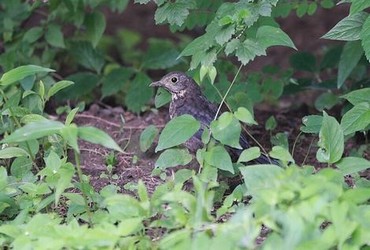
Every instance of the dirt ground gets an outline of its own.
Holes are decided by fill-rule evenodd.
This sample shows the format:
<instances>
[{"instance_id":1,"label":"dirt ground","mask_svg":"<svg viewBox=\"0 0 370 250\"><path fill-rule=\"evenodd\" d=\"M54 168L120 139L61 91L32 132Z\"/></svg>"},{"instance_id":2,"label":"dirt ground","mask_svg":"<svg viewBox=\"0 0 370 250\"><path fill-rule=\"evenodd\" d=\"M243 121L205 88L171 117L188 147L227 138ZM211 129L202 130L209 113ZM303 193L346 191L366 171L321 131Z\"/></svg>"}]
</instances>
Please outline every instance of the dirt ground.
<instances>
[{"instance_id":1,"label":"dirt ground","mask_svg":"<svg viewBox=\"0 0 370 250\"><path fill-rule=\"evenodd\" d=\"M153 124L161 129L169 119L166 106L158 111L152 110L140 115L136 115L126 111L121 107L111 107L101 103L95 103L86 111L77 115L75 121L79 125L91 125L106 131L125 149L125 153L115 153L117 161L111 170L107 166L106 161L111 151L99 146L84 142L80 143L83 171L90 176L92 185L98 190L109 184L115 184L120 187L122 192L130 192L130 183L136 183L141 178L151 193L162 180L157 176L152 175L155 161L158 155L151 151L144 153L139 150L139 135L147 125ZM261 125L248 128L253 135L268 151L271 147L270 135L264 128L265 121L273 114L279 126L272 133L283 132L288 135L290 147L296 142L294 157L297 164L311 164L321 168L322 164L317 163L315 155L317 150L317 137L303 134L298 137L300 133L301 120L304 116L315 112L304 103L311 103L316 94L308 94L302 98L285 97L280 104L273 107L261 105L255 111L256 120ZM300 51L314 51L317 55L328 42L318 39L324 34L349 12L345 7L338 7L331 10L319 10L317 15L299 18L293 13L288 19L280 20L283 30L289 34ZM153 19L155 7L151 5L139 5L129 4L128 9L121 15L109 15L108 33L114 34L117 29L125 27L139 32L145 37L173 37L166 26L156 26ZM289 54L294 52L290 49L284 48L273 48L268 51L268 55L257 59L247 66L247 70L257 70L268 64L274 64L284 68L289 65ZM297 106L296 99L304 100ZM353 144L349 143L347 147L347 153Z\"/></svg>"}]
</instances>

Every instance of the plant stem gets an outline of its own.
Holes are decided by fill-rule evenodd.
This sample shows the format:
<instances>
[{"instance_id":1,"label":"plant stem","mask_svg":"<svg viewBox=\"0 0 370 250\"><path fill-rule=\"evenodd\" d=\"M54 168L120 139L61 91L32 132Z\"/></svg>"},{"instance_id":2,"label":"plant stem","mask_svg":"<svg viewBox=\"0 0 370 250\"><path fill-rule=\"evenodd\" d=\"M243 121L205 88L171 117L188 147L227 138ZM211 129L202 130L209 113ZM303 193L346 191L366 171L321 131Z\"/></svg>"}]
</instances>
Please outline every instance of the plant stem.
<instances>
[{"instance_id":1,"label":"plant stem","mask_svg":"<svg viewBox=\"0 0 370 250\"><path fill-rule=\"evenodd\" d=\"M83 180L83 176L80 164L80 157L79 153L75 150L74 149L74 154L76 165L77 173L81 187L81 190L85 205L86 212L88 216L88 222L90 227L92 227L92 214L89 205L87 197L87 194L85 193L84 186L85 181Z\"/></svg>"},{"instance_id":2,"label":"plant stem","mask_svg":"<svg viewBox=\"0 0 370 250\"><path fill-rule=\"evenodd\" d=\"M237 72L232 81L225 94L222 98L221 103L220 103L215 116L214 119L215 121L217 118L219 113L222 106L225 101L226 98L234 84L238 75L239 75L240 71L243 66L241 63L240 67L239 67Z\"/></svg>"}]
</instances>

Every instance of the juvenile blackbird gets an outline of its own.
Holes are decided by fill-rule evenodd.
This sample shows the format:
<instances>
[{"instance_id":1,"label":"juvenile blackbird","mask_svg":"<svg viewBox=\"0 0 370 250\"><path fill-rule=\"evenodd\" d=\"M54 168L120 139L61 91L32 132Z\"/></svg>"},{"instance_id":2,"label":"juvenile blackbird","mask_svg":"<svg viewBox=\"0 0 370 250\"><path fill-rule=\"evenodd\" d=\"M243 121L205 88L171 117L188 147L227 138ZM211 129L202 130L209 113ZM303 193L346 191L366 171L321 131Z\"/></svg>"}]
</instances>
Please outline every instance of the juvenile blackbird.
<instances>
[{"instance_id":1,"label":"juvenile blackbird","mask_svg":"<svg viewBox=\"0 0 370 250\"><path fill-rule=\"evenodd\" d=\"M171 93L172 99L169 108L169 114L171 119L184 114L190 114L201 123L201 129L190 139L184 144L190 151L194 152L203 146L201 139L201 135L204 128L210 126L210 124L214 119L217 112L217 106L206 99L206 98L202 93L199 85L194 82L192 78L181 72L171 72L166 75L160 80L150 84L151 87L162 87ZM243 150L249 147L249 144L245 135L242 133L240 137L240 144L243 149L238 149L229 147L228 150L232 157L237 159ZM275 160L271 159L264 155L262 155L253 161L256 163L261 164L277 164Z\"/></svg>"}]
</instances>

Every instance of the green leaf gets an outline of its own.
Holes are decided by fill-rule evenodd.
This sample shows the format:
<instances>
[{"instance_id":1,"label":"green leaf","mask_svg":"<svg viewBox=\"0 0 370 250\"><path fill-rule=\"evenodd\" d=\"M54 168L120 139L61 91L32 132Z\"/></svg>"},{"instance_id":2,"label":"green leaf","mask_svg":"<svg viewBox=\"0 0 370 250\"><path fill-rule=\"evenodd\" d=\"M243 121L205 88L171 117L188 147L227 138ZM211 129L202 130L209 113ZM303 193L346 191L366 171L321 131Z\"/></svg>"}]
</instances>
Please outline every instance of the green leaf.
<instances>
[{"instance_id":1,"label":"green leaf","mask_svg":"<svg viewBox=\"0 0 370 250\"><path fill-rule=\"evenodd\" d=\"M290 58L290 62L293 67L297 70L299 70L311 72L315 72L316 70L316 60L314 56L310 53L306 52L300 52L293 54Z\"/></svg>"},{"instance_id":2,"label":"green leaf","mask_svg":"<svg viewBox=\"0 0 370 250\"><path fill-rule=\"evenodd\" d=\"M370 105L367 101L362 103L356 104L353 108L348 111L342 116L341 125L342 128L344 132L344 136L355 132L358 131L364 130L370 123Z\"/></svg>"},{"instance_id":3,"label":"green leaf","mask_svg":"<svg viewBox=\"0 0 370 250\"><path fill-rule=\"evenodd\" d=\"M274 146L269 154L271 157L285 162L295 162L289 151L285 148L281 146Z\"/></svg>"},{"instance_id":4,"label":"green leaf","mask_svg":"<svg viewBox=\"0 0 370 250\"><path fill-rule=\"evenodd\" d=\"M5 138L0 142L4 143L17 142L22 142L26 140L38 139L39 138L58 133L60 133L62 128L64 128L64 124L58 121L55 121L47 120L45 121L35 122L27 124L24 126L16 130L11 134Z\"/></svg>"},{"instance_id":5,"label":"green leaf","mask_svg":"<svg viewBox=\"0 0 370 250\"><path fill-rule=\"evenodd\" d=\"M190 115L185 114L181 116L176 117L167 123L160 136L158 144L155 150L155 152L175 146L179 145L183 143L193 136L200 128L200 123L195 118Z\"/></svg>"},{"instance_id":6,"label":"green leaf","mask_svg":"<svg viewBox=\"0 0 370 250\"><path fill-rule=\"evenodd\" d=\"M364 12L358 12L358 13L348 16L343 19L334 26L329 32L325 34L322 38L336 40L351 41L355 41L360 39L360 35L361 29L365 21L365 20L368 16L368 14Z\"/></svg>"},{"instance_id":7,"label":"green leaf","mask_svg":"<svg viewBox=\"0 0 370 250\"><path fill-rule=\"evenodd\" d=\"M360 60L364 52L362 47L360 41L356 41L352 42L347 42L345 45L341 54L338 69L337 87L340 88L351 73Z\"/></svg>"},{"instance_id":8,"label":"green leaf","mask_svg":"<svg viewBox=\"0 0 370 250\"><path fill-rule=\"evenodd\" d=\"M123 151L111 137L105 132L101 130L94 127L90 127L88 126L86 127L78 127L78 136L82 139L92 143L99 144L107 148L113 149L119 151L119 152L123 152Z\"/></svg>"},{"instance_id":9,"label":"green leaf","mask_svg":"<svg viewBox=\"0 0 370 250\"><path fill-rule=\"evenodd\" d=\"M50 72L54 72L54 70L34 65L24 65L26 66L21 66L4 73L0 79L0 85L6 86L17 82L23 79L28 76L34 75L38 73Z\"/></svg>"},{"instance_id":10,"label":"green leaf","mask_svg":"<svg viewBox=\"0 0 370 250\"><path fill-rule=\"evenodd\" d=\"M314 104L316 109L320 111L322 111L325 109L330 109L338 103L339 99L339 97L331 92L326 92L324 93L323 93L316 99Z\"/></svg>"},{"instance_id":11,"label":"green leaf","mask_svg":"<svg viewBox=\"0 0 370 250\"><path fill-rule=\"evenodd\" d=\"M250 148L243 150L239 157L237 162L239 163L242 162L248 162L252 160L256 159L261 156L260 148L258 147L250 147Z\"/></svg>"},{"instance_id":12,"label":"green leaf","mask_svg":"<svg viewBox=\"0 0 370 250\"><path fill-rule=\"evenodd\" d=\"M282 169L276 166L270 165L266 165L262 164L260 165L252 165L245 167L241 167L239 168L244 180L244 182L248 190L252 191L255 190L274 188L274 180L278 178L278 176L282 173Z\"/></svg>"},{"instance_id":13,"label":"green leaf","mask_svg":"<svg viewBox=\"0 0 370 250\"><path fill-rule=\"evenodd\" d=\"M155 98L155 107L158 108L162 107L163 106L171 101L171 95L168 91L163 88L158 88Z\"/></svg>"},{"instance_id":14,"label":"green leaf","mask_svg":"<svg viewBox=\"0 0 370 250\"><path fill-rule=\"evenodd\" d=\"M114 69L105 76L102 81L102 98L116 94L121 90L122 90L125 85L129 82L129 80L133 74L133 71L129 68L116 68L118 69Z\"/></svg>"},{"instance_id":15,"label":"green leaf","mask_svg":"<svg viewBox=\"0 0 370 250\"><path fill-rule=\"evenodd\" d=\"M74 41L76 42L72 42L70 47L70 51L75 61L79 63L81 65L86 68L95 71L99 75L105 63L104 56L94 48L90 42L86 41Z\"/></svg>"},{"instance_id":16,"label":"green leaf","mask_svg":"<svg viewBox=\"0 0 370 250\"><path fill-rule=\"evenodd\" d=\"M155 17L156 24L164 23L166 21L171 25L175 25L182 26L182 25L189 14L189 9L195 8L195 2L192 0L178 0L175 2L167 2L161 6L156 10Z\"/></svg>"},{"instance_id":17,"label":"green leaf","mask_svg":"<svg viewBox=\"0 0 370 250\"><path fill-rule=\"evenodd\" d=\"M45 121L48 119L44 117L44 116L36 114L27 114L29 115L24 115L21 119L21 123L24 124L35 122Z\"/></svg>"},{"instance_id":18,"label":"green leaf","mask_svg":"<svg viewBox=\"0 0 370 250\"><path fill-rule=\"evenodd\" d=\"M88 94L93 91L99 82L99 77L96 75L91 73L85 72L81 72L83 73L78 73L71 75L67 77L68 80L74 82L74 84L64 88L64 89L59 90L55 95L56 99L58 100L77 99L82 96Z\"/></svg>"},{"instance_id":19,"label":"green leaf","mask_svg":"<svg viewBox=\"0 0 370 250\"><path fill-rule=\"evenodd\" d=\"M234 174L234 170L230 156L226 150L223 146L214 146L206 152L204 154L204 160L210 165L222 170L224 170Z\"/></svg>"},{"instance_id":20,"label":"green leaf","mask_svg":"<svg viewBox=\"0 0 370 250\"><path fill-rule=\"evenodd\" d=\"M237 47L235 54L240 62L244 65L245 65L250 61L251 61L257 56L266 55L266 48L264 47L260 44L255 41L248 39L247 39Z\"/></svg>"},{"instance_id":21,"label":"green leaf","mask_svg":"<svg viewBox=\"0 0 370 250\"><path fill-rule=\"evenodd\" d=\"M255 121L253 116L249 110L243 107L239 107L234 113L234 115L238 120L248 124L252 124L257 125L259 124Z\"/></svg>"},{"instance_id":22,"label":"green leaf","mask_svg":"<svg viewBox=\"0 0 370 250\"><path fill-rule=\"evenodd\" d=\"M67 188L73 187L73 185L71 182L73 175L74 177L75 171L74 167L72 164L68 163L66 164L65 164L60 168L58 172L60 177L57 182L55 188L55 196L54 201L55 205L57 205L59 201L60 197Z\"/></svg>"},{"instance_id":23,"label":"green leaf","mask_svg":"<svg viewBox=\"0 0 370 250\"><path fill-rule=\"evenodd\" d=\"M301 126L300 130L305 133L319 133L321 128L322 124L323 117L318 115L310 115L302 118L302 122L304 125L305 126Z\"/></svg>"},{"instance_id":24,"label":"green leaf","mask_svg":"<svg viewBox=\"0 0 370 250\"><path fill-rule=\"evenodd\" d=\"M76 114L79 110L79 107L75 107L77 108L72 109L68 114L65 121L65 125L70 125L72 122Z\"/></svg>"},{"instance_id":25,"label":"green leaf","mask_svg":"<svg viewBox=\"0 0 370 250\"><path fill-rule=\"evenodd\" d=\"M367 8L370 7L370 2L367 0L353 0L352 2L351 0L350 15L351 15L355 14L361 11L362 11Z\"/></svg>"},{"instance_id":26,"label":"green leaf","mask_svg":"<svg viewBox=\"0 0 370 250\"><path fill-rule=\"evenodd\" d=\"M130 110L134 112L140 112L143 106L152 98L153 94L153 88L149 87L151 80L147 75L139 72L131 83L130 88L125 99L125 103Z\"/></svg>"},{"instance_id":27,"label":"green leaf","mask_svg":"<svg viewBox=\"0 0 370 250\"><path fill-rule=\"evenodd\" d=\"M146 127L144 131L141 133L140 138L140 148L142 152L146 152L150 147L154 141L154 140L157 136L159 132L156 126L152 125L151 125L147 127Z\"/></svg>"},{"instance_id":28,"label":"green leaf","mask_svg":"<svg viewBox=\"0 0 370 250\"><path fill-rule=\"evenodd\" d=\"M23 37L23 41L30 43L33 43L37 41L43 34L43 29L40 27L32 27L31 29L27 30Z\"/></svg>"},{"instance_id":29,"label":"green leaf","mask_svg":"<svg viewBox=\"0 0 370 250\"><path fill-rule=\"evenodd\" d=\"M355 157L345 157L340 160L340 161L336 163L336 167L340 170L343 175L347 175L356 173L360 171L366 170L366 169L370 168L370 161L367 160L363 158Z\"/></svg>"},{"instance_id":30,"label":"green leaf","mask_svg":"<svg viewBox=\"0 0 370 250\"><path fill-rule=\"evenodd\" d=\"M189 164L192 159L192 156L190 155L186 149L166 149L165 151L161 153L155 164L155 168L165 169L169 167L172 167Z\"/></svg>"},{"instance_id":31,"label":"green leaf","mask_svg":"<svg viewBox=\"0 0 370 250\"><path fill-rule=\"evenodd\" d=\"M25 156L29 157L29 153L23 149L22 148L14 147L7 147L5 148L0 150L0 159L7 159L16 157L20 157Z\"/></svg>"},{"instance_id":32,"label":"green leaf","mask_svg":"<svg viewBox=\"0 0 370 250\"><path fill-rule=\"evenodd\" d=\"M318 144L320 148L318 150L316 155L317 159L321 162L334 163L341 159L344 149L344 138L343 131L341 127L335 118L330 116L325 112L323 112L323 119L322 126L320 130L319 135L320 140L319 140Z\"/></svg>"},{"instance_id":33,"label":"green leaf","mask_svg":"<svg viewBox=\"0 0 370 250\"><path fill-rule=\"evenodd\" d=\"M216 37L215 35L215 40L218 44L222 46L223 45L230 40L235 33L235 29L234 25L226 25L228 26L221 27L218 31Z\"/></svg>"},{"instance_id":34,"label":"green leaf","mask_svg":"<svg viewBox=\"0 0 370 250\"><path fill-rule=\"evenodd\" d=\"M361 43L363 48L364 49L367 60L370 62L370 16L368 16L363 25L361 31L360 35L361 39Z\"/></svg>"},{"instance_id":35,"label":"green leaf","mask_svg":"<svg viewBox=\"0 0 370 250\"><path fill-rule=\"evenodd\" d=\"M294 44L288 35L279 28L271 26L262 26L258 28L256 35L257 42L260 43L263 47L267 48L273 46L277 46L281 45L282 46L286 46L291 48L296 49L295 45Z\"/></svg>"},{"instance_id":36,"label":"green leaf","mask_svg":"<svg viewBox=\"0 0 370 250\"><path fill-rule=\"evenodd\" d=\"M340 97L344 98L349 101L352 105L356 105L361 103L366 102L370 104L370 98L369 100L370 92L370 88L364 88L356 90L355 90L345 95L344 95Z\"/></svg>"},{"instance_id":37,"label":"green leaf","mask_svg":"<svg viewBox=\"0 0 370 250\"><path fill-rule=\"evenodd\" d=\"M69 86L74 84L74 82L66 80L62 80L62 81L57 82L51 86L47 93L46 98L46 100L48 100L58 92L63 89L68 87Z\"/></svg>"},{"instance_id":38,"label":"green leaf","mask_svg":"<svg viewBox=\"0 0 370 250\"><path fill-rule=\"evenodd\" d=\"M265 129L267 130L271 130L271 131L275 129L277 126L277 122L274 116L270 116L267 120L265 124Z\"/></svg>"},{"instance_id":39,"label":"green leaf","mask_svg":"<svg viewBox=\"0 0 370 250\"><path fill-rule=\"evenodd\" d=\"M49 24L47 27L47 30L45 36L46 41L52 46L60 48L65 48L65 46L63 34L60 26L58 25L53 24Z\"/></svg>"},{"instance_id":40,"label":"green leaf","mask_svg":"<svg viewBox=\"0 0 370 250\"><path fill-rule=\"evenodd\" d=\"M241 131L241 126L238 120L234 117L232 113L228 112L224 112L217 120L212 121L210 127L212 134L214 138L222 143L222 144L241 149L239 142Z\"/></svg>"},{"instance_id":41,"label":"green leaf","mask_svg":"<svg viewBox=\"0 0 370 250\"><path fill-rule=\"evenodd\" d=\"M225 54L228 55L235 51L240 45L240 40L238 39L233 39L229 42L228 42L225 48Z\"/></svg>"},{"instance_id":42,"label":"green leaf","mask_svg":"<svg viewBox=\"0 0 370 250\"><path fill-rule=\"evenodd\" d=\"M96 47L102 36L105 30L106 26L106 22L104 14L100 12L96 11L95 12L87 14L85 18L85 23L87 30L87 36L91 43L92 43L93 47Z\"/></svg>"},{"instance_id":43,"label":"green leaf","mask_svg":"<svg viewBox=\"0 0 370 250\"><path fill-rule=\"evenodd\" d=\"M149 41L149 47L143 59L142 67L146 69L166 69L174 66L178 64L182 61L178 59L179 55L179 51L175 47L173 43L169 41L161 39L157 39L151 38Z\"/></svg>"}]
</instances>

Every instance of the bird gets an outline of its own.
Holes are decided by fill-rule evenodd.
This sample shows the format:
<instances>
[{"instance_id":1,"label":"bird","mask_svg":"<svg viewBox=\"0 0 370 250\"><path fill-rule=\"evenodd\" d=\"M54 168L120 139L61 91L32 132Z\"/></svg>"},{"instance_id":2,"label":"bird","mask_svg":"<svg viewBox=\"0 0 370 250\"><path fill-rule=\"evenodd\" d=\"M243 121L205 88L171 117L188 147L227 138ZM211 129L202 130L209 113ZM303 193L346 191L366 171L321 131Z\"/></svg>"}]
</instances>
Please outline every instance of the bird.
<instances>
[{"instance_id":1,"label":"bird","mask_svg":"<svg viewBox=\"0 0 370 250\"><path fill-rule=\"evenodd\" d=\"M201 127L184 145L192 152L196 152L196 150L204 146L201 140L201 136L205 127L209 128L210 124L215 118L218 109L217 105L209 101L203 94L200 87L193 79L182 72L176 71L175 72L171 72L162 77L159 81L152 82L149 86L152 87L161 87L167 90L171 95L171 101L169 107L169 115L171 119L175 117L187 114L191 115L201 123ZM250 145L245 134L241 133L239 141L242 149L233 148L228 146L227 149L231 156L235 158L239 157L243 150L249 148ZM279 164L276 160L269 157L267 155L261 154L261 156L253 161L253 163L260 164Z\"/></svg>"}]
</instances>

